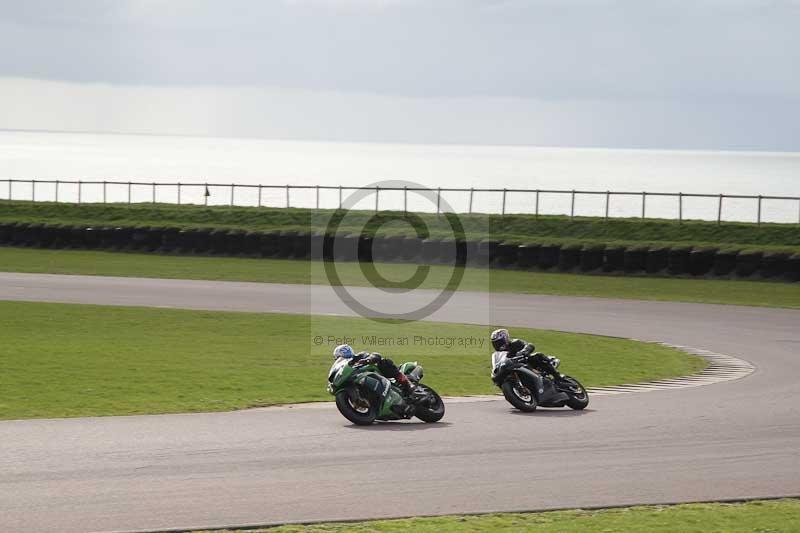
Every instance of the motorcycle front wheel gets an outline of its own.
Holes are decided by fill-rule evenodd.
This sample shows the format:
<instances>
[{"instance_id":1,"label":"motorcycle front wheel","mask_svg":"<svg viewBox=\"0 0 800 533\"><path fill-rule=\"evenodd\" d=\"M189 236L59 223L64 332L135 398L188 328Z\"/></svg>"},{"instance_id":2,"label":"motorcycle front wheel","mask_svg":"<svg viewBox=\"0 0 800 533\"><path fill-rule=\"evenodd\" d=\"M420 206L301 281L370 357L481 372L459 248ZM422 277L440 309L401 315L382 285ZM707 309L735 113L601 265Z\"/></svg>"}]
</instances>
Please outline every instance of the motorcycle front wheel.
<instances>
[{"instance_id":1,"label":"motorcycle front wheel","mask_svg":"<svg viewBox=\"0 0 800 533\"><path fill-rule=\"evenodd\" d=\"M575 410L583 410L589 405L589 397L587 392L583 385L575 379L569 376L564 376L561 380L569 386L561 389L568 394L570 398L567 402L567 406Z\"/></svg>"},{"instance_id":2,"label":"motorcycle front wheel","mask_svg":"<svg viewBox=\"0 0 800 533\"><path fill-rule=\"evenodd\" d=\"M510 378L503 382L501 388L506 399L510 404L519 410L525 412L532 412L536 410L537 404L533 391L529 385L525 384L519 379Z\"/></svg>"},{"instance_id":3,"label":"motorcycle front wheel","mask_svg":"<svg viewBox=\"0 0 800 533\"><path fill-rule=\"evenodd\" d=\"M357 425L369 425L373 423L377 416L379 407L377 403L361 396L354 389L345 389L336 393L335 398L336 405L340 413L351 422Z\"/></svg>"},{"instance_id":4,"label":"motorcycle front wheel","mask_svg":"<svg viewBox=\"0 0 800 533\"><path fill-rule=\"evenodd\" d=\"M417 388L422 390L427 393L427 396L415 410L414 416L427 423L435 423L442 419L445 413L445 406L440 396L434 390L427 386L418 384Z\"/></svg>"}]
</instances>

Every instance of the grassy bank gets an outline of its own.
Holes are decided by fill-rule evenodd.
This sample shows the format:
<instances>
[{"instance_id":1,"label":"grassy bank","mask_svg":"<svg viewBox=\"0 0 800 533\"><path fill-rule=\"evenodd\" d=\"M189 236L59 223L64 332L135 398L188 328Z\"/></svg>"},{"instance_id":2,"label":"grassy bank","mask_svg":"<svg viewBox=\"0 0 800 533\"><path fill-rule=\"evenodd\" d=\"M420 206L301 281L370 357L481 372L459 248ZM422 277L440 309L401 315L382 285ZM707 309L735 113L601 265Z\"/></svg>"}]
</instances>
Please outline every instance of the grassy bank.
<instances>
[{"instance_id":1,"label":"grassy bank","mask_svg":"<svg viewBox=\"0 0 800 533\"><path fill-rule=\"evenodd\" d=\"M685 221L682 225L675 221L654 219L611 219L555 216L509 215L502 217L498 215L457 215L468 237L487 238L523 243L532 242L569 244L674 245L736 249L780 250L800 252L800 233L796 224L753 224L726 222L721 225L705 221ZM139 226L208 227L264 231L279 230L323 231L334 212L322 210L239 207L213 207L161 204L67 204L0 201L0 222L32 222L54 224L75 224L95 226ZM381 227L381 233L411 235L414 231L410 224L396 222L382 225L387 218L395 218L398 214L384 213L370 222L375 213L365 211L349 213L340 229L360 233L364 227ZM429 214L419 214L415 225L424 225L432 237L453 237L448 218Z\"/></svg>"},{"instance_id":2,"label":"grassy bank","mask_svg":"<svg viewBox=\"0 0 800 533\"><path fill-rule=\"evenodd\" d=\"M484 342L491 328L456 324L375 322L363 319L272 314L227 313L0 301L0 324L4 325L0 354L0 419L209 411L217 411L284 403L331 400L325 389L325 377L331 363L331 351L343 336L353 337L354 348L381 352L399 361L418 360L425 368L425 381L445 395L483 394L496 392L488 377L489 348ZM706 366L703 360L666 347L612 338L516 328L515 334L535 341L539 348L562 357L564 372L573 373L589 387L640 381L692 373ZM453 339L451 346L445 341L432 344L429 338ZM390 345L382 346L363 336L373 336ZM474 344L461 346L459 339L474 339Z\"/></svg>"},{"instance_id":3,"label":"grassy bank","mask_svg":"<svg viewBox=\"0 0 800 533\"><path fill-rule=\"evenodd\" d=\"M800 500L794 499L755 501L742 503L692 504L669 506L644 506L616 509L494 514L474 516L454 516L373 521L354 523L336 523L302 526L287 526L257 530L264 533L325 533L378 531L383 532L398 532L410 529L420 532L434 532L449 531L465 533L491 531L523 531L557 533L675 532L688 533L787 533L800 531Z\"/></svg>"},{"instance_id":4,"label":"grassy bank","mask_svg":"<svg viewBox=\"0 0 800 533\"><path fill-rule=\"evenodd\" d=\"M466 268L459 289L464 290L653 300L800 308L800 284L740 281L584 275ZM308 283L329 284L320 265L306 261L215 257L197 257L86 251L48 250L0 247L0 271L65 274L73 274L264 282L301 284ZM371 286L357 263L336 263L342 285ZM398 281L409 279L417 267L413 265L393 264L377 264L376 268L387 280ZM449 267L432 266L421 288L439 289L446 287L452 271Z\"/></svg>"}]
</instances>

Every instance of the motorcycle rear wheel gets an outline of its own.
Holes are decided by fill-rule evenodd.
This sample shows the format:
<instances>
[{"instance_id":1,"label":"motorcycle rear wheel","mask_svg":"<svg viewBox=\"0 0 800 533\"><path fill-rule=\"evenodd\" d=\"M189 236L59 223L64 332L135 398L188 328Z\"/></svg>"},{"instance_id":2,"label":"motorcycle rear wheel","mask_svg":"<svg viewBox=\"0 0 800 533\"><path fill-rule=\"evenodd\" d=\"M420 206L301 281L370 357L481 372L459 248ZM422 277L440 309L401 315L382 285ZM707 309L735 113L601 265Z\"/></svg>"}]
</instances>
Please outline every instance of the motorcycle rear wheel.
<instances>
[{"instance_id":1,"label":"motorcycle rear wheel","mask_svg":"<svg viewBox=\"0 0 800 533\"><path fill-rule=\"evenodd\" d=\"M435 423L442 419L445 413L445 408L444 403L439 395L434 390L427 386L418 384L417 387L427 392L430 397L425 399L430 402L428 406L419 405L415 411L414 416L427 423Z\"/></svg>"},{"instance_id":2,"label":"motorcycle rear wheel","mask_svg":"<svg viewBox=\"0 0 800 533\"><path fill-rule=\"evenodd\" d=\"M521 382L517 382L511 379L507 379L501 386L504 396L509 403L520 411L527 412L532 412L536 410L537 406L537 402L534 394L530 387L526 385L527 391L520 389Z\"/></svg>"},{"instance_id":3,"label":"motorcycle rear wheel","mask_svg":"<svg viewBox=\"0 0 800 533\"><path fill-rule=\"evenodd\" d=\"M362 402L354 402L352 398L354 392L350 390L341 390L335 394L336 405L340 413L351 422L357 425L371 425L377 417L379 407L376 402L367 400L362 400Z\"/></svg>"}]
</instances>

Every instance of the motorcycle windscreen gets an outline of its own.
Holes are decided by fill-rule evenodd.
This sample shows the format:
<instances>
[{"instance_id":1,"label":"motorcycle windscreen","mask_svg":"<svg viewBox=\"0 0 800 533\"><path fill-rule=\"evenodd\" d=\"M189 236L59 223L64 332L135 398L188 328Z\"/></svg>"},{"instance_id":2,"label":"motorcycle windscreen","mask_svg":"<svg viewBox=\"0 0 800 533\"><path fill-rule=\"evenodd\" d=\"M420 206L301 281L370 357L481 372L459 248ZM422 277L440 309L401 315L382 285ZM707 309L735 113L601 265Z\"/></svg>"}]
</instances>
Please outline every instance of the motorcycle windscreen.
<instances>
[{"instance_id":1,"label":"motorcycle windscreen","mask_svg":"<svg viewBox=\"0 0 800 533\"><path fill-rule=\"evenodd\" d=\"M491 358L492 364L492 372L494 373L507 357L507 351L497 351L492 354Z\"/></svg>"},{"instance_id":2,"label":"motorcycle windscreen","mask_svg":"<svg viewBox=\"0 0 800 533\"><path fill-rule=\"evenodd\" d=\"M343 358L338 358L333 364L329 370L328 379L329 382L333 382L336 375L342 368L342 367L348 363L348 360Z\"/></svg>"}]
</instances>

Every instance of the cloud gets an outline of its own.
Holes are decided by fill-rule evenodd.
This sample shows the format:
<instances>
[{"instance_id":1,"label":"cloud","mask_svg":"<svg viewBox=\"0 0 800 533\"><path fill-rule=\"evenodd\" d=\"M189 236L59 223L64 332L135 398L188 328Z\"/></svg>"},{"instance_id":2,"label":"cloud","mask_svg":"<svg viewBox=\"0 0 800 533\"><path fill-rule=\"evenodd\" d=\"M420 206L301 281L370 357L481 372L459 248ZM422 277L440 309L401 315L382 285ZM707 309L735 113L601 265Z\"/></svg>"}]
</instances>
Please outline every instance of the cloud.
<instances>
[{"instance_id":1,"label":"cloud","mask_svg":"<svg viewBox=\"0 0 800 533\"><path fill-rule=\"evenodd\" d=\"M186 0L122 2L80 1L65 5L39 0L4 4L0 33L0 46L14 52L0 56L0 75L128 85L251 85L330 91L371 92L401 96L579 98L616 97L711 97L732 92L763 97L800 94L800 32L800 11L796 2L651 2L598 0L577 2L465 1L296 0L283 2Z\"/></svg>"},{"instance_id":2,"label":"cloud","mask_svg":"<svg viewBox=\"0 0 800 533\"><path fill-rule=\"evenodd\" d=\"M797 150L800 137L800 107L795 99L792 103L767 101L745 107L734 97L700 105L670 99L622 100L597 99L553 100L522 98L412 98L377 94L265 88L209 87L122 87L105 84L82 84L21 79L0 79L0 101L4 102L4 112L0 119L0 129L27 129L122 132L289 139L467 144L509 144L656 148Z\"/></svg>"}]
</instances>

